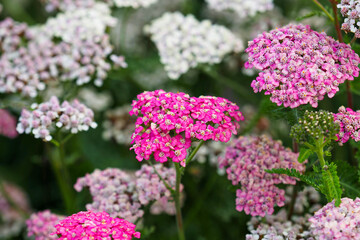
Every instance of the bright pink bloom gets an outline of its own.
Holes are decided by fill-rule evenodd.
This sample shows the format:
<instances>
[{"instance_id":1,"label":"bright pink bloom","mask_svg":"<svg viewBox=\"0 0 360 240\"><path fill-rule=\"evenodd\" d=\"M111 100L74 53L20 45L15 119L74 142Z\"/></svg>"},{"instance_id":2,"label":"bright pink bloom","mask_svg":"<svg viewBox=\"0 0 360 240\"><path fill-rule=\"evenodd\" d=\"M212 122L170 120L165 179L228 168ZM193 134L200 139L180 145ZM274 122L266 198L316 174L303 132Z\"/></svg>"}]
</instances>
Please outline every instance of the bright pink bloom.
<instances>
[{"instance_id":1,"label":"bright pink bloom","mask_svg":"<svg viewBox=\"0 0 360 240\"><path fill-rule=\"evenodd\" d=\"M14 138L18 136L18 134L16 130L16 121L15 117L10 114L7 110L1 109L0 110L0 135L3 135L10 138Z\"/></svg>"},{"instance_id":2,"label":"bright pink bloom","mask_svg":"<svg viewBox=\"0 0 360 240\"><path fill-rule=\"evenodd\" d=\"M151 155L159 162L166 162L169 158L176 162L180 162L182 166L185 166L185 160L187 153L187 149L191 146L191 142L195 140L212 140L226 142L230 140L232 134L236 134L239 127L239 121L244 119L237 105L223 98L206 96L196 97L191 97L187 94L166 92L162 90L158 90L151 92L145 92L137 96L138 100L132 103L133 108L129 114L138 116L135 132L132 136L134 145L130 148L134 150L140 162L144 159L148 160Z\"/></svg>"},{"instance_id":3,"label":"bright pink bloom","mask_svg":"<svg viewBox=\"0 0 360 240\"><path fill-rule=\"evenodd\" d=\"M104 212L95 213L90 211L86 212L80 212L66 218L60 221L59 224L55 225L56 231L52 234L56 234L60 236L58 239L63 240L77 240L90 239L99 240L108 239L129 240L133 238L140 238L140 233L135 231L135 225L123 219L115 218L110 217L108 213Z\"/></svg>"},{"instance_id":4,"label":"bright pink bloom","mask_svg":"<svg viewBox=\"0 0 360 240\"><path fill-rule=\"evenodd\" d=\"M359 70L358 66L360 59L358 55L352 50L350 46L344 43L340 43L324 33L319 33L313 30L308 26L290 24L282 28L273 30L268 33L265 32L250 42L246 51L249 54L248 61L245 65L246 68L255 68L260 70L259 76L251 84L255 93L265 91L265 95L271 95L271 101L280 106L295 108L301 105L309 103L312 107L317 107L318 101L323 99L326 94L331 99L339 90L338 85L348 80L352 80L359 75Z\"/></svg>"},{"instance_id":5,"label":"bright pink bloom","mask_svg":"<svg viewBox=\"0 0 360 240\"><path fill-rule=\"evenodd\" d=\"M231 146L227 147L225 156L219 158L219 168L225 168L229 179L234 186L242 185L236 192L236 210L242 211L253 216L263 216L274 213L274 205L283 206L285 199L285 191L274 186L281 183L295 185L296 181L295 179L284 175L272 174L265 172L266 169L281 168L294 168L301 172L305 170L305 166L297 162L298 154L294 153L289 149L285 149L279 141L275 141L264 135L260 137L242 137L232 142Z\"/></svg>"},{"instance_id":6,"label":"bright pink bloom","mask_svg":"<svg viewBox=\"0 0 360 240\"><path fill-rule=\"evenodd\" d=\"M339 113L334 114L334 121L340 125L340 131L338 135L337 133L338 140L340 143L344 143L348 141L351 138L355 140L356 142L360 141L360 111L356 111L356 112L349 108L346 108L342 106L338 109Z\"/></svg>"}]
</instances>

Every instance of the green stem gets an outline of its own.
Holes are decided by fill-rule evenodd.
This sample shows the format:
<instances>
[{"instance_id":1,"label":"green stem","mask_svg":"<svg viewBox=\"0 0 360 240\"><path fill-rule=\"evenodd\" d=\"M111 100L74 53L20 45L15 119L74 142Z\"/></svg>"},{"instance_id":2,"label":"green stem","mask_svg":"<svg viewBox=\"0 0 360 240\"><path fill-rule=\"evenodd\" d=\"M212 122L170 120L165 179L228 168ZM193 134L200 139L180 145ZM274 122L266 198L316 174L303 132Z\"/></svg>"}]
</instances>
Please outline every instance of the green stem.
<instances>
[{"instance_id":1,"label":"green stem","mask_svg":"<svg viewBox=\"0 0 360 240\"><path fill-rule=\"evenodd\" d=\"M132 10L129 6L128 8L124 9L121 20L120 35L120 40L119 42L121 51L125 52L126 48L125 47L126 43L126 39L127 25L129 18L132 12Z\"/></svg>"},{"instance_id":2,"label":"green stem","mask_svg":"<svg viewBox=\"0 0 360 240\"><path fill-rule=\"evenodd\" d=\"M204 143L206 141L202 140L201 140L194 150L193 150L189 156L185 161L185 162L187 166L194 157L200 148Z\"/></svg>"},{"instance_id":3,"label":"green stem","mask_svg":"<svg viewBox=\"0 0 360 240\"><path fill-rule=\"evenodd\" d=\"M219 83L224 84L231 88L231 89L235 91L242 97L248 99L252 99L253 97L253 95L249 93L252 91L247 90L241 85L234 81L219 74L215 71L214 71L209 67L205 66L207 67L202 67L201 70L206 74L212 78L218 81Z\"/></svg>"},{"instance_id":4,"label":"green stem","mask_svg":"<svg viewBox=\"0 0 360 240\"><path fill-rule=\"evenodd\" d=\"M314 3L325 13L332 22L334 22L334 19L331 15L325 8L318 0L313 0Z\"/></svg>"},{"instance_id":5,"label":"green stem","mask_svg":"<svg viewBox=\"0 0 360 240\"><path fill-rule=\"evenodd\" d=\"M178 236L179 240L185 240L185 237L183 224L181 211L180 192L181 177L182 173L180 164L179 163L175 163L176 175L176 185L174 198L176 211L176 216L178 231Z\"/></svg>"},{"instance_id":6,"label":"green stem","mask_svg":"<svg viewBox=\"0 0 360 240\"><path fill-rule=\"evenodd\" d=\"M170 191L173 196L175 195L175 191L165 180L159 173L156 169L154 165L152 164L151 160L148 161L149 163L153 168L155 172L163 183L164 183L165 187Z\"/></svg>"}]
</instances>

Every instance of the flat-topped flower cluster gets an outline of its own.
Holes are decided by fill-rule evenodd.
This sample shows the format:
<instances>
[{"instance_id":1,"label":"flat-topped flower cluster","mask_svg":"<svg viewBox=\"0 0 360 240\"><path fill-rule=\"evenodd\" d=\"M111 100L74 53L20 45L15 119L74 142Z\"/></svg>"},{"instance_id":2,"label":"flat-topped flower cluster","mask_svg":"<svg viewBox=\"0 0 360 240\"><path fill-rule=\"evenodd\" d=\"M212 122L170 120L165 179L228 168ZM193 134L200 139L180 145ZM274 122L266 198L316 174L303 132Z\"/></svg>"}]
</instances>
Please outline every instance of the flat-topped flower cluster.
<instances>
[{"instance_id":1,"label":"flat-topped flower cluster","mask_svg":"<svg viewBox=\"0 0 360 240\"><path fill-rule=\"evenodd\" d=\"M199 21L192 15L185 16L178 12L170 13L168 12L159 18L154 20L151 24L145 27L145 32L151 35L151 38L156 45L159 51L161 62L165 65L165 69L170 79L178 79L182 74L186 73L189 69L194 68L200 64L210 64L219 63L226 54L233 52L239 52L243 50L242 41L236 37L233 33L224 27L219 25L213 25L209 20Z\"/></svg>"},{"instance_id":2,"label":"flat-topped flower cluster","mask_svg":"<svg viewBox=\"0 0 360 240\"><path fill-rule=\"evenodd\" d=\"M240 18L252 17L256 15L256 13L263 12L270 10L274 8L273 0L206 0L210 7L210 8L214 9L218 11L231 10L235 12Z\"/></svg>"},{"instance_id":3,"label":"flat-topped flower cluster","mask_svg":"<svg viewBox=\"0 0 360 240\"><path fill-rule=\"evenodd\" d=\"M253 81L251 85L255 92L265 91L265 95L271 95L270 99L279 106L289 107L294 108L304 104L309 104L314 107L318 107L318 101L322 100L326 94L331 99L339 89L338 85L347 80L352 80L359 75L359 70L358 66L360 59L358 55L352 50L350 46L344 43L340 43L324 33L319 33L313 30L308 26L290 24L282 28L273 30L268 33L265 32L250 42L246 52L249 53L248 61L245 65L246 68L255 68L260 70L259 76Z\"/></svg>"},{"instance_id":4,"label":"flat-topped flower cluster","mask_svg":"<svg viewBox=\"0 0 360 240\"><path fill-rule=\"evenodd\" d=\"M58 239L57 235L53 234L56 231L55 226L57 224L63 219L66 217L52 213L48 210L44 210L44 211L33 213L30 217L26 222L28 235L29 237L34 236L36 240L47 240Z\"/></svg>"},{"instance_id":5,"label":"flat-topped flower cluster","mask_svg":"<svg viewBox=\"0 0 360 240\"><path fill-rule=\"evenodd\" d=\"M343 143L347 142L350 138L355 140L356 142L360 141L360 111L354 111L350 108L346 108L342 106L342 107L339 108L338 113L334 114L334 121L340 125L340 131L337 135L340 142Z\"/></svg>"},{"instance_id":6,"label":"flat-topped flower cluster","mask_svg":"<svg viewBox=\"0 0 360 240\"><path fill-rule=\"evenodd\" d=\"M58 128L61 128L65 130L70 130L71 133L75 134L81 131L86 131L90 128L95 128L98 126L94 121L94 112L76 100L70 103L66 100L61 105L57 97L52 97L48 102L44 102L38 105L34 104L32 105L33 111L29 111L23 108L17 127L17 131L21 134L24 133L28 134L33 133L35 138L40 138L46 141L50 141L54 138L50 134Z\"/></svg>"},{"instance_id":7,"label":"flat-topped flower cluster","mask_svg":"<svg viewBox=\"0 0 360 240\"><path fill-rule=\"evenodd\" d=\"M159 209L167 210L167 213L175 213L169 209L169 205L173 205L170 208L175 208L171 193L157 175L158 174L175 190L175 170L171 168L167 168L157 163L154 167L143 165L141 169L132 174L113 168L109 168L102 171L96 169L92 174L88 174L84 177L78 179L74 187L77 191L81 191L83 188L88 187L93 198L93 202L86 205L87 210L97 212L106 211L112 217L118 217L123 218L133 223L144 216L144 206L151 205L150 211L153 213L151 204L155 201L156 207L156 214L160 213Z\"/></svg>"},{"instance_id":8,"label":"flat-topped flower cluster","mask_svg":"<svg viewBox=\"0 0 360 240\"><path fill-rule=\"evenodd\" d=\"M110 217L108 213L104 212L95 213L90 211L86 212L80 212L66 218L60 221L55 227L56 231L53 233L59 235L58 239L62 240L66 240L70 239L74 240L87 239L110 239L129 240L135 238L140 238L140 233L135 231L135 225L123 219L115 218Z\"/></svg>"},{"instance_id":9,"label":"flat-topped flower cluster","mask_svg":"<svg viewBox=\"0 0 360 240\"><path fill-rule=\"evenodd\" d=\"M297 179L284 175L271 174L264 171L267 169L282 168L296 169L301 172L305 171L305 166L297 162L298 154L293 152L289 149L285 149L280 141L275 141L265 135L258 137L241 137L233 142L226 150L225 156L219 158L219 168L225 168L228 178L234 186L242 185L236 192L236 210L242 211L253 216L263 216L273 214L275 204L278 206L284 206L285 196L285 191L275 186L281 183L295 185Z\"/></svg>"},{"instance_id":10,"label":"flat-topped flower cluster","mask_svg":"<svg viewBox=\"0 0 360 240\"><path fill-rule=\"evenodd\" d=\"M187 94L181 92L177 93L166 92L162 90L158 90L151 92L145 92L137 96L137 100L132 103L133 108L129 114L138 116L135 127L135 131L132 137L134 144L132 148L135 152L139 161L148 160L152 154L157 162L166 162L169 158L174 162L180 162L182 166L186 165L185 160L187 153L187 149L190 148L192 140L210 140L226 142L230 140L232 134L236 134L239 126L239 121L244 119L237 105L223 98L209 96L191 97Z\"/></svg>"},{"instance_id":11,"label":"flat-topped flower cluster","mask_svg":"<svg viewBox=\"0 0 360 240\"><path fill-rule=\"evenodd\" d=\"M346 32L350 32L354 33L356 38L360 38L359 22L360 16L360 2L356 0L341 0L341 3L336 6L339 8L342 15L345 19L344 18L344 22L342 25L342 29Z\"/></svg>"}]
</instances>

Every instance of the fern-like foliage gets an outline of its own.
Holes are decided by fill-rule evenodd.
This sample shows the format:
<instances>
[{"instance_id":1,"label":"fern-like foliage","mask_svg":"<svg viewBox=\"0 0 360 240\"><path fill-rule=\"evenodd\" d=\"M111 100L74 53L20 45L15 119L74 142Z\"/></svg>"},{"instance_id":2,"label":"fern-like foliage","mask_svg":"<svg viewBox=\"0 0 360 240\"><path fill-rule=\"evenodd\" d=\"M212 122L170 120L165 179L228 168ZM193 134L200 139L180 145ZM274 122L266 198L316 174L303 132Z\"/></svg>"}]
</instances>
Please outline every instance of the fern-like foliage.
<instances>
[{"instance_id":1,"label":"fern-like foliage","mask_svg":"<svg viewBox=\"0 0 360 240\"><path fill-rule=\"evenodd\" d=\"M342 191L339 178L337 174L337 168L336 164L332 163L328 165L327 169L323 169L322 172L322 180L327 194L323 193L326 195L327 199L329 202L335 199L335 206L339 206L341 202L341 199Z\"/></svg>"}]
</instances>

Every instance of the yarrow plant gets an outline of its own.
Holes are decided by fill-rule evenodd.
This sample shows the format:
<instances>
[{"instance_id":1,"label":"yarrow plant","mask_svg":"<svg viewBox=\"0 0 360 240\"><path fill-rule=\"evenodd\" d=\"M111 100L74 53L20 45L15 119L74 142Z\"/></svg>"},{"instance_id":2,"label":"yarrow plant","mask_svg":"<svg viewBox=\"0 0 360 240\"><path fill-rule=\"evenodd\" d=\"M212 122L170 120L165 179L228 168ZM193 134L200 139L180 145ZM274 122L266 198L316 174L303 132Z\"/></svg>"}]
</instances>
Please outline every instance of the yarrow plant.
<instances>
[{"instance_id":1,"label":"yarrow plant","mask_svg":"<svg viewBox=\"0 0 360 240\"><path fill-rule=\"evenodd\" d=\"M110 217L108 213L104 212L95 213L90 211L86 212L80 212L67 217L59 222L55 227L56 231L52 234L56 234L59 236L58 239L63 240L71 239L76 240L84 239L84 237L87 239L110 239L129 240L135 238L140 238L140 233L135 231L135 225L123 219L115 218Z\"/></svg>"},{"instance_id":2,"label":"yarrow plant","mask_svg":"<svg viewBox=\"0 0 360 240\"><path fill-rule=\"evenodd\" d=\"M284 148L281 142L272 140L269 136L263 135L259 137L241 137L233 142L226 150L225 156L219 158L219 168L225 168L228 178L234 186L242 185L236 192L236 210L242 211L253 216L263 216L274 213L274 205L284 206L285 196L285 191L275 186L281 183L295 185L296 179L288 176L272 174L265 172L266 169L283 168L295 169L301 172L305 171L305 166L297 162L298 154L293 152L289 149Z\"/></svg>"},{"instance_id":3,"label":"yarrow plant","mask_svg":"<svg viewBox=\"0 0 360 240\"><path fill-rule=\"evenodd\" d=\"M165 65L165 69L170 79L178 79L182 74L186 73L189 69L197 67L200 64L213 64L221 62L224 56L232 52L238 53L243 50L242 41L227 29L223 26L213 25L210 21L206 20L200 22L191 15L184 16L178 11L173 13L167 13L155 20L149 25L145 26L145 32L150 35L152 40L156 45L159 51L161 62Z\"/></svg>"},{"instance_id":4,"label":"yarrow plant","mask_svg":"<svg viewBox=\"0 0 360 240\"><path fill-rule=\"evenodd\" d=\"M339 8L342 15L345 19L344 18L344 22L342 25L342 29L346 32L350 32L354 33L356 38L360 38L359 22L360 16L359 17L360 9L360 2L356 0L341 0L341 3L336 6Z\"/></svg>"},{"instance_id":5,"label":"yarrow plant","mask_svg":"<svg viewBox=\"0 0 360 240\"><path fill-rule=\"evenodd\" d=\"M174 162L179 162L182 166L186 165L187 148L190 148L192 141L197 140L210 140L226 142L230 140L232 134L236 134L239 127L239 121L244 119L237 105L223 98L207 96L195 97L191 97L187 94L166 92L162 90L158 90L151 92L145 92L138 95L137 100L133 102L130 114L138 116L135 127L135 131L132 137L134 144L131 149L135 149L136 157L140 162L144 159L148 160L152 155L157 162L166 162L169 158Z\"/></svg>"},{"instance_id":6,"label":"yarrow plant","mask_svg":"<svg viewBox=\"0 0 360 240\"><path fill-rule=\"evenodd\" d=\"M335 206L335 202L330 202L318 211L316 212L314 216L309 219L310 224L311 222L310 229L311 233L318 239L322 240L333 239L360 239L360 225L359 221L360 207L360 201L359 197L354 200L347 198L342 198L340 206Z\"/></svg>"},{"instance_id":7,"label":"yarrow plant","mask_svg":"<svg viewBox=\"0 0 360 240\"><path fill-rule=\"evenodd\" d=\"M132 174L113 168L109 168L103 171L95 170L92 174L88 174L84 177L78 179L74 187L77 191L81 191L84 187L88 187L93 198L93 202L86 205L87 210L97 212L106 211L112 217L116 217L123 218L131 222L135 222L143 217L144 211L144 207L148 205L151 207L154 202L159 205L163 205L163 209L168 209L169 201L173 201L172 198L171 193L159 178L158 174L173 188L175 188L175 169L163 167L161 164L157 164L153 167L144 164L141 169ZM175 210L169 211L167 212L174 212ZM171 207L174 208L173 202ZM157 210L160 209L158 205Z\"/></svg>"},{"instance_id":8,"label":"yarrow plant","mask_svg":"<svg viewBox=\"0 0 360 240\"><path fill-rule=\"evenodd\" d=\"M36 240L47 240L58 239L58 236L52 233L56 231L55 226L57 224L63 219L66 217L64 216L58 215L50 212L50 210L44 210L44 211L33 213L30 217L26 222L27 226L28 237L34 236Z\"/></svg>"},{"instance_id":9,"label":"yarrow plant","mask_svg":"<svg viewBox=\"0 0 360 240\"><path fill-rule=\"evenodd\" d=\"M339 144L346 143L350 138L357 142L360 141L360 136L359 132L360 128L360 111L354 111L350 108L346 108L343 106L339 108L338 113L334 114L334 121L340 125L340 132L337 134L338 140L341 143Z\"/></svg>"},{"instance_id":10,"label":"yarrow plant","mask_svg":"<svg viewBox=\"0 0 360 240\"><path fill-rule=\"evenodd\" d=\"M286 26L260 35L252 41L250 41L246 51L249 55L248 60L245 65L246 68L255 68L261 71L258 77L253 81L251 85L255 93L265 91L265 95L271 95L270 100L280 106L295 108L301 105L308 104L314 107L318 107L318 101L323 100L325 95L331 98L339 91L339 84L343 83L347 80L352 80L359 75L359 70L358 66L360 59L358 55L352 50L350 46L344 43L340 43L324 33L319 33L313 30L308 26L290 24Z\"/></svg>"},{"instance_id":11,"label":"yarrow plant","mask_svg":"<svg viewBox=\"0 0 360 240\"><path fill-rule=\"evenodd\" d=\"M16 130L16 118L12 115L6 110L4 109L0 109L0 134L9 138L14 138L18 136L18 134Z\"/></svg>"},{"instance_id":12,"label":"yarrow plant","mask_svg":"<svg viewBox=\"0 0 360 240\"><path fill-rule=\"evenodd\" d=\"M258 13L264 12L270 10L274 8L273 0L219 0L207 0L208 5L209 3L210 8L214 9L218 11L231 10L235 12L238 16L242 18L251 17L255 16L257 12Z\"/></svg>"},{"instance_id":13,"label":"yarrow plant","mask_svg":"<svg viewBox=\"0 0 360 240\"><path fill-rule=\"evenodd\" d=\"M58 128L65 130L69 130L73 135L81 131L86 131L90 128L95 128L98 126L94 121L94 112L76 100L70 103L66 101L60 104L59 100L55 97L52 97L48 102L44 102L40 104L32 104L32 111L30 111L23 109L17 126L17 130L20 134L24 133L28 134L33 133L35 138L40 138L46 141L51 141L53 138L51 134L53 132Z\"/></svg>"}]
</instances>

